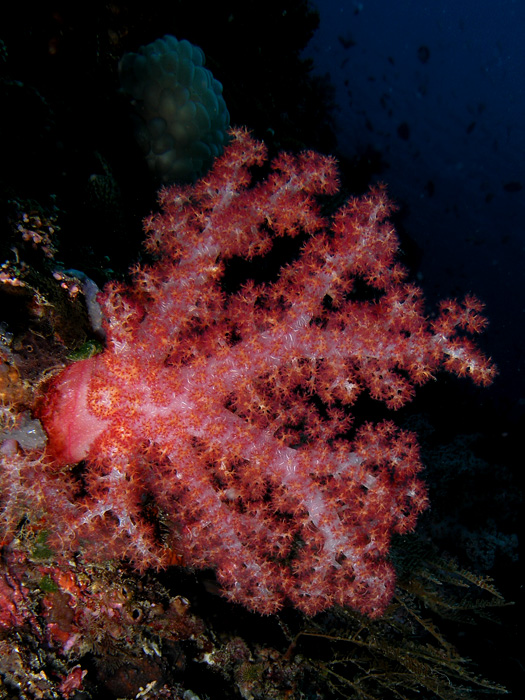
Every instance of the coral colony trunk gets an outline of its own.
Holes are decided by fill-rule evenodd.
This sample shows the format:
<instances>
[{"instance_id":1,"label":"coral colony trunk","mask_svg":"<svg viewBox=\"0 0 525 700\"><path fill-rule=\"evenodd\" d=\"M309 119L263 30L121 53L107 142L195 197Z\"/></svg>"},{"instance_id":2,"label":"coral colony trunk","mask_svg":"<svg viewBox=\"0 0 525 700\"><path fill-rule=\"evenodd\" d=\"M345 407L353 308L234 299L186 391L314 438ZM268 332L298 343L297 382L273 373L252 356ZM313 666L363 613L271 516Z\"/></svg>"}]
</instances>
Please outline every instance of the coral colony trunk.
<instances>
[{"instance_id":1,"label":"coral colony trunk","mask_svg":"<svg viewBox=\"0 0 525 700\"><path fill-rule=\"evenodd\" d=\"M234 130L229 146L208 175L192 186L172 186L160 191L161 212L145 220L146 246L155 262L135 267L131 285L109 284L100 298L107 337L105 352L69 366L52 382L39 412L49 440L37 481L24 496L47 525L52 543L66 549L80 548L89 556L128 558L138 569L167 566L175 561L194 568L214 568L225 597L262 613L272 613L287 602L311 615L334 604L347 605L370 615L382 614L394 590L394 571L387 559L392 534L410 531L427 503L416 439L390 422L373 424L351 414L351 406L362 392L394 409L411 400L415 385L423 384L442 368L487 385L495 370L466 336L484 328L480 302L469 296L463 303L445 302L432 323L425 318L420 290L406 281L406 271L394 261L399 241L387 219L392 208L382 188L373 188L366 196L351 199L328 221L322 217L314 195L334 195L339 184L333 159L311 152L276 157L267 178L251 183L250 167L264 165L267 150L243 130ZM248 281L237 293L226 293L221 282L227 259L266 254L274 236L294 236L300 232L310 234L297 259L283 268L275 282L257 285ZM73 471L68 466L82 460L85 466Z\"/></svg>"}]
</instances>

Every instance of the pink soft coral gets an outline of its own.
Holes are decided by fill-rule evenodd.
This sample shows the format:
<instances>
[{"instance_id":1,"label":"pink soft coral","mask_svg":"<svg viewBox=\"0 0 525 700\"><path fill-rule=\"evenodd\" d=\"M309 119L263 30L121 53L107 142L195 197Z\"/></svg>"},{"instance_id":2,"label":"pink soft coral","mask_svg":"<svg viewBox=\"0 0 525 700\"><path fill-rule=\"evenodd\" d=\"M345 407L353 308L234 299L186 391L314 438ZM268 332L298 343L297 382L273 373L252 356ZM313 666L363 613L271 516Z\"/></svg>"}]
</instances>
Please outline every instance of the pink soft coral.
<instances>
[{"instance_id":1,"label":"pink soft coral","mask_svg":"<svg viewBox=\"0 0 525 700\"><path fill-rule=\"evenodd\" d=\"M265 614L278 610L287 600L310 615L338 602L374 616L381 614L393 594L394 572L387 558L392 533L410 531L428 499L418 475L421 468L415 438L390 423L361 423L347 439L353 420L349 407L363 391L394 409L410 400L415 389L443 367L486 385L495 370L464 335L483 326L479 302L469 296L464 304L447 303L433 324L424 317L420 289L405 281L406 273L394 260L399 242L387 218L392 208L382 188L375 188L362 198L351 198L330 223L322 217L313 195L336 193L337 175L334 160L312 152L277 157L267 178L250 186L250 167L264 164L266 150L240 129L211 172L193 186L174 186L160 192L161 212L146 220L147 248L156 262L135 268L132 285L109 284L101 298L108 344L102 354L67 367L52 383L40 413L49 437L48 456L53 461L42 468L47 489L60 489L59 466L85 459L81 490L64 516L49 509L55 540L104 556L128 557L137 567L164 566L176 559L196 568L213 567L226 597ZM268 285L246 283L238 293L227 294L221 285L227 259L238 256L251 258L269 251L273 235L292 236L300 232L310 234L299 257ZM356 281L366 282L369 293L360 299Z\"/></svg>"}]
</instances>

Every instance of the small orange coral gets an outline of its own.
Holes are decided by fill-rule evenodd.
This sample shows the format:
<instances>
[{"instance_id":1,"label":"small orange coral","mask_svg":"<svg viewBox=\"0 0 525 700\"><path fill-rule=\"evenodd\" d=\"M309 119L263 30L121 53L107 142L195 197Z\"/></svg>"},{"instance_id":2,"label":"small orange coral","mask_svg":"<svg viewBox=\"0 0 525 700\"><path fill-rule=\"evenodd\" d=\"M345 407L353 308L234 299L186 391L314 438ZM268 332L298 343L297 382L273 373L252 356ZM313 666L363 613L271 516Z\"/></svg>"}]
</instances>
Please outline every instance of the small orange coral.
<instances>
[{"instance_id":1,"label":"small orange coral","mask_svg":"<svg viewBox=\"0 0 525 700\"><path fill-rule=\"evenodd\" d=\"M15 405L27 402L29 393L27 388L24 384L17 367L0 354L0 401L5 404L10 405Z\"/></svg>"}]
</instances>

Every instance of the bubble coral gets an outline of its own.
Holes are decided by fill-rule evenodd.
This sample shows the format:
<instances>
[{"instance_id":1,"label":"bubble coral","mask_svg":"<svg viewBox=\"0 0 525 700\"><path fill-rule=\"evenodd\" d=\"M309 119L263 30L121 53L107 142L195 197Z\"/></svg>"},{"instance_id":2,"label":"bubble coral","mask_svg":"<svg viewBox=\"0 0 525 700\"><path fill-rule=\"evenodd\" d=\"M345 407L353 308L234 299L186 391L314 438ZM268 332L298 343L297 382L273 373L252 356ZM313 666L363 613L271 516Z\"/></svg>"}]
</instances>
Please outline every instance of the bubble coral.
<instances>
[{"instance_id":1,"label":"bubble coral","mask_svg":"<svg viewBox=\"0 0 525 700\"><path fill-rule=\"evenodd\" d=\"M161 182L192 181L206 172L215 158L222 153L223 145L226 141L229 115L222 93L222 86L204 66L205 60L203 51L186 40L178 41L174 36L166 36L140 48L138 53L126 53L119 63L119 73L123 91L131 96L137 122L136 137L145 154L148 165Z\"/></svg>"}]
</instances>

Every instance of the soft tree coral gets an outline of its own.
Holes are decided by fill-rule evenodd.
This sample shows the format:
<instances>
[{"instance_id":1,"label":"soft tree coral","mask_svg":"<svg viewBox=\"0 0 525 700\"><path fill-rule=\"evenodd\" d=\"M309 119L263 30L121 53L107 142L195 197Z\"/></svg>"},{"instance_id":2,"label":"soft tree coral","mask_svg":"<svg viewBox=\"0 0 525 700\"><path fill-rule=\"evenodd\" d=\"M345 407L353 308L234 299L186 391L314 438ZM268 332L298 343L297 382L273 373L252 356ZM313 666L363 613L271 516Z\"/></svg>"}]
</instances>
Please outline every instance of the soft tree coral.
<instances>
[{"instance_id":1,"label":"soft tree coral","mask_svg":"<svg viewBox=\"0 0 525 700\"><path fill-rule=\"evenodd\" d=\"M272 613L288 602L310 615L337 603L376 617L384 611L394 589L394 571L387 558L392 534L410 531L427 503L416 438L388 421L372 424L351 407L363 392L395 409L411 399L415 388L443 369L489 384L495 370L467 337L485 325L476 299L445 303L433 323L424 317L422 296L395 259L399 242L388 219L392 208L383 188L377 187L361 198L352 198L328 221L321 214L315 195L334 195L339 183L334 160L312 152L277 156L266 179L251 180L251 167L265 164L266 148L239 129L211 172L193 186L174 186L160 191L161 212L146 219L147 247L155 262L135 267L131 285L111 283L100 297L107 339L104 353L69 366L50 384L39 413L49 438L39 487L49 498L42 520L53 523L49 540L71 549L82 547L86 556L127 557L137 568L162 567L175 562L198 568L214 568L225 596L262 613ZM277 280L266 284L245 283L238 292L228 294L222 284L226 261L234 257L253 258L268 252L274 236L291 236L310 234L298 258L283 268ZM65 467L81 460L86 464L74 480ZM9 499L24 498L9 491L4 508L10 514ZM31 500L40 499L31 486Z\"/></svg>"}]
</instances>

